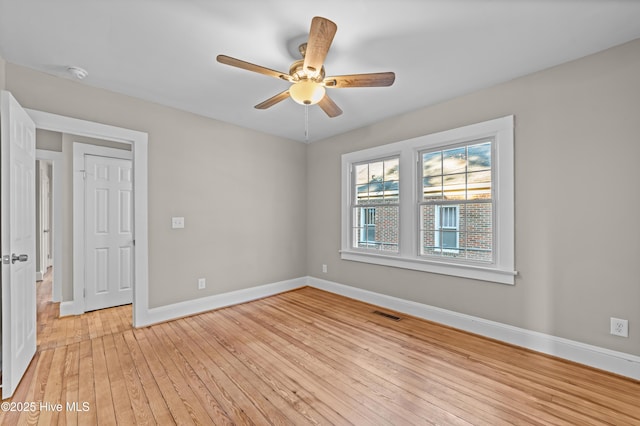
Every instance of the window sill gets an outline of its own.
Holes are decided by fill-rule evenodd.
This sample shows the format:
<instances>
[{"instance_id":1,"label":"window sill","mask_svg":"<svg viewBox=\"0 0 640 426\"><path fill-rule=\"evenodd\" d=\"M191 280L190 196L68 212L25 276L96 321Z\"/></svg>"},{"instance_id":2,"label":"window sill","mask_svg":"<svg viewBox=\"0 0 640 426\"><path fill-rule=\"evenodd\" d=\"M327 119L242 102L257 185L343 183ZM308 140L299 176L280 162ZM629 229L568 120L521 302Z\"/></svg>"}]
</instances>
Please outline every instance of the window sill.
<instances>
[{"instance_id":1,"label":"window sill","mask_svg":"<svg viewBox=\"0 0 640 426\"><path fill-rule=\"evenodd\" d=\"M464 264L458 264L432 261L415 258L400 257L396 255L381 254L356 251L340 250L341 259L346 260L380 265L440 274L460 277L505 284L514 285L517 271L503 270L495 268Z\"/></svg>"}]
</instances>

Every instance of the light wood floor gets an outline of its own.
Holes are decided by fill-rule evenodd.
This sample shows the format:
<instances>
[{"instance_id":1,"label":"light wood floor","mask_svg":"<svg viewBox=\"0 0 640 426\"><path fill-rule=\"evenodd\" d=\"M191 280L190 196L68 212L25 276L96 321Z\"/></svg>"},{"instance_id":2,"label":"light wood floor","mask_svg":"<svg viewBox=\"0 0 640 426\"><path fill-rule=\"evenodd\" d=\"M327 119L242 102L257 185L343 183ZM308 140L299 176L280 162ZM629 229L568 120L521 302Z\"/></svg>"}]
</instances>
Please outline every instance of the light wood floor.
<instances>
[{"instance_id":1,"label":"light wood floor","mask_svg":"<svg viewBox=\"0 0 640 426\"><path fill-rule=\"evenodd\" d=\"M306 288L252 302L141 329L130 328L131 308L127 306L100 311L73 318L57 318L57 305L47 301L47 280L39 288L40 348L11 402L79 403L87 412L42 410L0 413L0 424L245 424L354 424L358 425L453 424L495 425L532 424L547 425L640 424L640 382L634 381L399 314L400 322L371 313L376 307L311 288Z\"/></svg>"}]
</instances>

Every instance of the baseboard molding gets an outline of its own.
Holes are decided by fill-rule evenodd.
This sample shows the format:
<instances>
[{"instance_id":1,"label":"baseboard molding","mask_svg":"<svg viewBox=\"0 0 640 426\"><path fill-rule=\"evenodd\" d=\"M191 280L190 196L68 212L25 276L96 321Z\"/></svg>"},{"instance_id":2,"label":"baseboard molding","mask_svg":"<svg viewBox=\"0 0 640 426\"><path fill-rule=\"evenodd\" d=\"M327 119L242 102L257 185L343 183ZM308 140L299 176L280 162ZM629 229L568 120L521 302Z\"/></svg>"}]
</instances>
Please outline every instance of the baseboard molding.
<instances>
[{"instance_id":1,"label":"baseboard molding","mask_svg":"<svg viewBox=\"0 0 640 426\"><path fill-rule=\"evenodd\" d=\"M64 301L60 303L59 309L59 313L60 317L68 316L84 314L84 310L78 304L73 301Z\"/></svg>"},{"instance_id":2,"label":"baseboard molding","mask_svg":"<svg viewBox=\"0 0 640 426\"><path fill-rule=\"evenodd\" d=\"M303 277L294 279L273 283L206 297L155 308L148 309L147 313L141 318L135 318L135 327L142 327L179 318L189 316L208 311L247 302L281 293L305 286L307 285L307 277Z\"/></svg>"},{"instance_id":3,"label":"baseboard molding","mask_svg":"<svg viewBox=\"0 0 640 426\"><path fill-rule=\"evenodd\" d=\"M575 362L635 379L640 381L640 357L537 332L500 323L423 304L365 290L313 277L308 277L307 284L313 287L407 314L508 343Z\"/></svg>"}]
</instances>

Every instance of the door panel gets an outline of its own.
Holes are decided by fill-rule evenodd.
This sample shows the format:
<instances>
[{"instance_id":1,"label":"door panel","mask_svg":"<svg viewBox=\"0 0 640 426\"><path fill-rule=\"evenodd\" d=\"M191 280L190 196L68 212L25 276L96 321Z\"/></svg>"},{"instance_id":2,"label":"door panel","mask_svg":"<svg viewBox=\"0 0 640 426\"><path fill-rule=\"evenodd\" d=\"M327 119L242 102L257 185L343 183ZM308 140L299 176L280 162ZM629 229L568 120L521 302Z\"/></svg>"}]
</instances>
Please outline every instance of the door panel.
<instances>
[{"instance_id":1,"label":"door panel","mask_svg":"<svg viewBox=\"0 0 640 426\"><path fill-rule=\"evenodd\" d=\"M92 310L132 303L133 265L133 231L132 226L133 214L131 198L133 189L131 176L132 166L131 160L89 155L85 155L85 169L87 173L85 191L85 230L86 240L85 247L86 253L85 310Z\"/></svg>"},{"instance_id":2,"label":"door panel","mask_svg":"<svg viewBox=\"0 0 640 426\"><path fill-rule=\"evenodd\" d=\"M11 396L14 392L36 351L36 325L35 256L36 252L35 241L35 126L33 122L9 92L2 91L0 95L1 160L1 211L0 228L2 251L2 379L3 383L2 394L3 399Z\"/></svg>"}]
</instances>

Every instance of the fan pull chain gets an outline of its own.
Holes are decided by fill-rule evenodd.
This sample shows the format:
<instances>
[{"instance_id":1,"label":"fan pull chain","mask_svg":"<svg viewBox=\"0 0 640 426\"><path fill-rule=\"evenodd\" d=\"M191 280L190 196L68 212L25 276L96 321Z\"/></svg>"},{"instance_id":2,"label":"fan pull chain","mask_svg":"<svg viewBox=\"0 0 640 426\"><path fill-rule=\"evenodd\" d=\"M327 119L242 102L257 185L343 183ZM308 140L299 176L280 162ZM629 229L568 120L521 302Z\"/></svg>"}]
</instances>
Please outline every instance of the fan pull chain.
<instances>
[{"instance_id":1,"label":"fan pull chain","mask_svg":"<svg viewBox=\"0 0 640 426\"><path fill-rule=\"evenodd\" d=\"M308 112L309 106L307 105L305 105L305 143L309 143L309 117Z\"/></svg>"}]
</instances>

